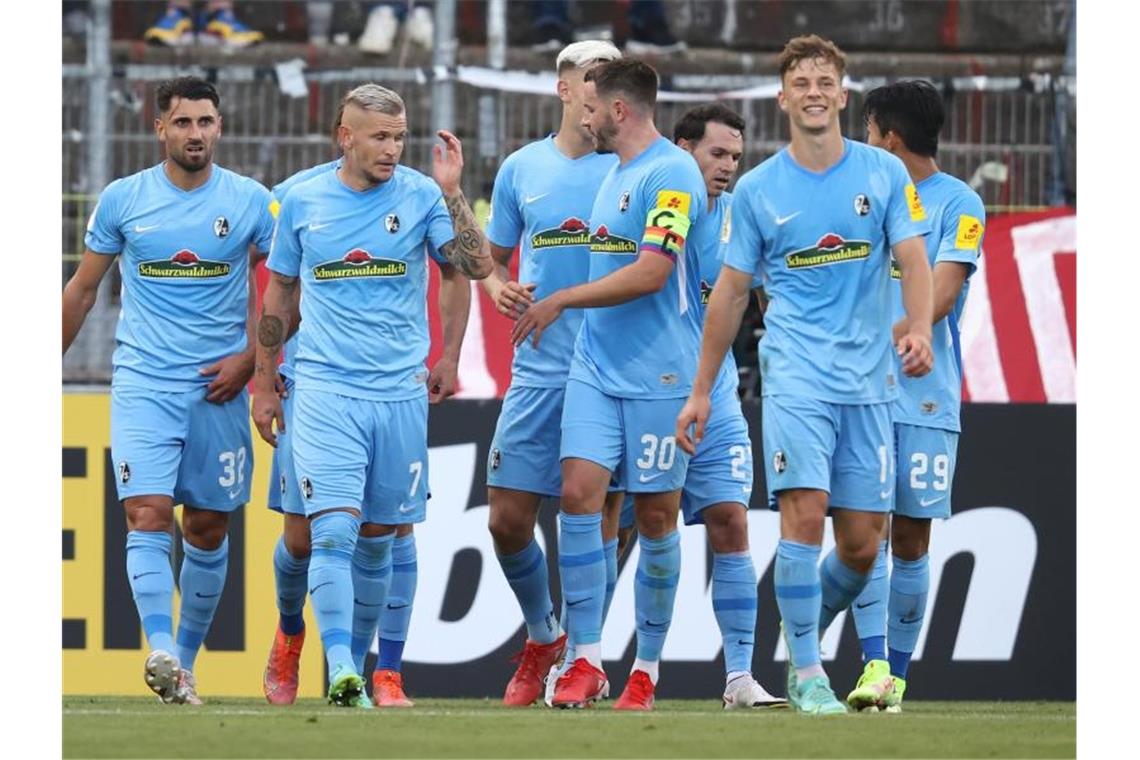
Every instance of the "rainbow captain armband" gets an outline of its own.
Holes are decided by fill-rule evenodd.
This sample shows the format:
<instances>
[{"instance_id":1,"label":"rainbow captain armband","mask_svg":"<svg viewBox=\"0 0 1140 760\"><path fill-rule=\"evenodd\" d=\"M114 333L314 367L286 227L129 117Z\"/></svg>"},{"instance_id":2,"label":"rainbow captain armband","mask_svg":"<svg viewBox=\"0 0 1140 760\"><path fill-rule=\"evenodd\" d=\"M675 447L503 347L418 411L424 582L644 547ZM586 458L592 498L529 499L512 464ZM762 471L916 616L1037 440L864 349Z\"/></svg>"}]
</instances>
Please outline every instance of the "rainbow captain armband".
<instances>
[{"instance_id":1,"label":"rainbow captain armband","mask_svg":"<svg viewBox=\"0 0 1140 760\"><path fill-rule=\"evenodd\" d=\"M651 210L648 214L639 252L651 252L667 256L673 260L684 252L685 244L691 223L686 213L676 208L660 207Z\"/></svg>"}]
</instances>

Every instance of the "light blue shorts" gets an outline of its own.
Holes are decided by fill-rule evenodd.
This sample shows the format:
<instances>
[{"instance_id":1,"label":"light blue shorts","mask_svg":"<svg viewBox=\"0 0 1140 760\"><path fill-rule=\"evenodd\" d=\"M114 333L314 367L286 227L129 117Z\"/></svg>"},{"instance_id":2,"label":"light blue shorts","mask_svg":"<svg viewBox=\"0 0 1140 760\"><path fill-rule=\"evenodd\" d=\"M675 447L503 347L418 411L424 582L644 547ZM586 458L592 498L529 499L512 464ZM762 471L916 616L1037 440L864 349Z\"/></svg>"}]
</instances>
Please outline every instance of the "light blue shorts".
<instances>
[{"instance_id":1,"label":"light blue shorts","mask_svg":"<svg viewBox=\"0 0 1140 760\"><path fill-rule=\"evenodd\" d=\"M739 401L734 393L713 399L713 406L705 430L705 435L690 462L682 493L681 506L685 525L703 524L702 510L710 506L721 503L735 503L747 510L753 488L753 456L747 423L743 415Z\"/></svg>"},{"instance_id":2,"label":"light blue shorts","mask_svg":"<svg viewBox=\"0 0 1140 760\"><path fill-rule=\"evenodd\" d=\"M294 381L286 376L282 375L286 394L282 400L283 415L285 420L285 430L277 433L277 445L273 453L268 493L268 508L274 511L303 516L305 515L304 503L298 486L293 463L292 429L293 421L293 397Z\"/></svg>"},{"instance_id":3,"label":"light blue shorts","mask_svg":"<svg viewBox=\"0 0 1140 760\"><path fill-rule=\"evenodd\" d=\"M487 465L487 486L523 491L557 498L561 492L560 446L562 410L565 392L564 388L545 388L523 387L512 385L505 396L490 448Z\"/></svg>"},{"instance_id":4,"label":"light blue shorts","mask_svg":"<svg viewBox=\"0 0 1140 760\"><path fill-rule=\"evenodd\" d=\"M111 448L116 470L116 484L119 500L145 495L164 495L172 497L175 504L187 504L193 507L225 512L232 511L249 501L253 465L248 393L244 390L228 403L216 404L205 400L205 387L186 392L159 391L133 386L113 386L111 396Z\"/></svg>"},{"instance_id":5,"label":"light blue shorts","mask_svg":"<svg viewBox=\"0 0 1140 760\"><path fill-rule=\"evenodd\" d=\"M892 471L894 445L889 403L857 405L843 405L808 398L782 396L764 396L762 404L762 433L769 500L774 505L777 492L788 489L814 489L828 491L830 507L886 513L893 505L894 477Z\"/></svg>"},{"instance_id":6,"label":"light blue shorts","mask_svg":"<svg viewBox=\"0 0 1140 760\"><path fill-rule=\"evenodd\" d=\"M897 477L894 512L911 518L944 519L951 516L951 493L957 457L958 432L898 423L894 427L896 439L897 461L896 467Z\"/></svg>"},{"instance_id":7,"label":"light blue shorts","mask_svg":"<svg viewBox=\"0 0 1140 760\"><path fill-rule=\"evenodd\" d=\"M685 398L640 400L612 397L586 383L570 379L567 384L561 427L561 459L581 458L595 463L613 472L612 490L623 490L629 493L663 493L681 489L685 480L689 457L677 446L674 433L677 415L685 402Z\"/></svg>"},{"instance_id":8,"label":"light blue shorts","mask_svg":"<svg viewBox=\"0 0 1140 760\"><path fill-rule=\"evenodd\" d=\"M388 525L421 522L426 519L426 502L428 498L427 394L415 399L388 402L360 399L320 390L297 387L294 391L293 430L293 456L296 478L307 516L329 509L349 507L361 510L363 522Z\"/></svg>"}]
</instances>

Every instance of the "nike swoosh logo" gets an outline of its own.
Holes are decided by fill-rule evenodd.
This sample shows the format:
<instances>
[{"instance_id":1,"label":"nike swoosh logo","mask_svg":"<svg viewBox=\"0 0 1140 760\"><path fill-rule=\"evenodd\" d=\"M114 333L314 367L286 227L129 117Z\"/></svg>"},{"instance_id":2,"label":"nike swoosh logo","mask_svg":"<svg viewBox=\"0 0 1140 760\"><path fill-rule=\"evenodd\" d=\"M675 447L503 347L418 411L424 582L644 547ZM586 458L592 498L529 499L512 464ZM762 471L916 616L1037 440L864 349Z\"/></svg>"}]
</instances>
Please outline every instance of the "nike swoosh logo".
<instances>
[{"instance_id":1,"label":"nike swoosh logo","mask_svg":"<svg viewBox=\"0 0 1140 760\"><path fill-rule=\"evenodd\" d=\"M320 584L313 588L309 589L309 594L311 595L315 593L315 591L325 586L331 585L334 582L330 581L327 581Z\"/></svg>"},{"instance_id":2,"label":"nike swoosh logo","mask_svg":"<svg viewBox=\"0 0 1140 760\"><path fill-rule=\"evenodd\" d=\"M737 644L743 646L753 646L754 642L752 641L738 640Z\"/></svg>"},{"instance_id":3,"label":"nike swoosh logo","mask_svg":"<svg viewBox=\"0 0 1140 760\"><path fill-rule=\"evenodd\" d=\"M158 229L161 225L157 224L153 225L143 226L136 224L134 229L135 233L142 233L156 229Z\"/></svg>"},{"instance_id":4,"label":"nike swoosh logo","mask_svg":"<svg viewBox=\"0 0 1140 760\"><path fill-rule=\"evenodd\" d=\"M331 223L327 223L321 224L310 223L308 226L309 231L316 231L327 227L331 225Z\"/></svg>"},{"instance_id":5,"label":"nike swoosh logo","mask_svg":"<svg viewBox=\"0 0 1140 760\"><path fill-rule=\"evenodd\" d=\"M884 491L880 491L880 499L886 499L890 497L892 493L892 490L888 490Z\"/></svg>"},{"instance_id":6,"label":"nike swoosh logo","mask_svg":"<svg viewBox=\"0 0 1140 760\"><path fill-rule=\"evenodd\" d=\"M657 628L661 628L669 625L669 621L654 621L646 620L646 625L650 627Z\"/></svg>"},{"instance_id":7,"label":"nike swoosh logo","mask_svg":"<svg viewBox=\"0 0 1140 760\"><path fill-rule=\"evenodd\" d=\"M150 571L131 576L133 580L138 580L139 578L151 575L160 574L162 571Z\"/></svg>"},{"instance_id":8,"label":"nike swoosh logo","mask_svg":"<svg viewBox=\"0 0 1140 760\"><path fill-rule=\"evenodd\" d=\"M383 603L375 604L370 604L362 602L354 597L354 604L361 606L368 607L383 607Z\"/></svg>"},{"instance_id":9,"label":"nike swoosh logo","mask_svg":"<svg viewBox=\"0 0 1140 760\"><path fill-rule=\"evenodd\" d=\"M213 598L219 596L221 592L216 593L207 595L196 591L195 594L196 597L205 599L208 598Z\"/></svg>"},{"instance_id":10,"label":"nike swoosh logo","mask_svg":"<svg viewBox=\"0 0 1140 760\"><path fill-rule=\"evenodd\" d=\"M777 216L774 223L778 226L782 226L796 217L800 215L800 210L789 215L781 217Z\"/></svg>"},{"instance_id":11,"label":"nike swoosh logo","mask_svg":"<svg viewBox=\"0 0 1140 760\"><path fill-rule=\"evenodd\" d=\"M238 490L228 491L228 495L230 499L237 498L241 493L241 489L236 489Z\"/></svg>"},{"instance_id":12,"label":"nike swoosh logo","mask_svg":"<svg viewBox=\"0 0 1140 760\"><path fill-rule=\"evenodd\" d=\"M652 481L666 474L665 472L659 472L648 476L644 473L639 475L639 482L643 483L647 483Z\"/></svg>"},{"instance_id":13,"label":"nike swoosh logo","mask_svg":"<svg viewBox=\"0 0 1140 760\"><path fill-rule=\"evenodd\" d=\"M591 598L583 599L573 601L567 601L567 607L575 607L590 600Z\"/></svg>"},{"instance_id":14,"label":"nike swoosh logo","mask_svg":"<svg viewBox=\"0 0 1140 760\"><path fill-rule=\"evenodd\" d=\"M946 496L941 496L936 498L930 499L920 499L919 503L921 507L927 507L936 503L944 499Z\"/></svg>"},{"instance_id":15,"label":"nike swoosh logo","mask_svg":"<svg viewBox=\"0 0 1140 760\"><path fill-rule=\"evenodd\" d=\"M540 195L534 196L529 196L525 198L525 204L530 204L548 196L551 193L545 193Z\"/></svg>"},{"instance_id":16,"label":"nike swoosh logo","mask_svg":"<svg viewBox=\"0 0 1140 760\"><path fill-rule=\"evenodd\" d=\"M798 631L794 632L795 638L799 638L811 632L811 629L805 629L807 630Z\"/></svg>"},{"instance_id":17,"label":"nike swoosh logo","mask_svg":"<svg viewBox=\"0 0 1140 760\"><path fill-rule=\"evenodd\" d=\"M416 509L416 505L412 505L406 506L402 503L398 508L398 513L405 513L410 512Z\"/></svg>"},{"instance_id":18,"label":"nike swoosh logo","mask_svg":"<svg viewBox=\"0 0 1140 760\"><path fill-rule=\"evenodd\" d=\"M922 619L921 617L910 618L912 619L904 618L900 618L900 624L912 624Z\"/></svg>"},{"instance_id":19,"label":"nike swoosh logo","mask_svg":"<svg viewBox=\"0 0 1140 760\"><path fill-rule=\"evenodd\" d=\"M404 604L392 606L394 605L388 603L387 608L389 610L396 610L405 608L410 605L406 603Z\"/></svg>"},{"instance_id":20,"label":"nike swoosh logo","mask_svg":"<svg viewBox=\"0 0 1140 760\"><path fill-rule=\"evenodd\" d=\"M867 603L856 603L856 609L864 609L879 603L879 600L877 600Z\"/></svg>"}]
</instances>

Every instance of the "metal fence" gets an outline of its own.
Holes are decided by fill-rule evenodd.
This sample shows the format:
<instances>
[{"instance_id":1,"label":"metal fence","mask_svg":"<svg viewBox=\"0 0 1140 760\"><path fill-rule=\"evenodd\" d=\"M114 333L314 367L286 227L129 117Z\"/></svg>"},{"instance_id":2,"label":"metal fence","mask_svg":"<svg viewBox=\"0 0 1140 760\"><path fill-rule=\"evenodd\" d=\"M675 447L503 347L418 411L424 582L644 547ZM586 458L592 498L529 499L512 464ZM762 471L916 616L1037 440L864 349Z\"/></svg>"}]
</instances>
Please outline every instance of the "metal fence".
<instances>
[{"instance_id":1,"label":"metal fence","mask_svg":"<svg viewBox=\"0 0 1140 760\"><path fill-rule=\"evenodd\" d=\"M403 163L430 172L430 148L432 144L431 84L419 69L359 69L315 71L306 76L309 96L297 99L281 93L272 69L234 66L205 72L216 79L222 102L224 133L215 156L218 163L270 186L299 170L330 159L334 154L329 131L336 104L346 91L362 81L380 81L400 91L407 104L410 132ZM982 165L993 161L1007 168L1006 182L987 181L978 189L991 209L1044 206L1054 197L1053 113L1056 105L1052 91L1024 88L1006 91L964 91L947 94L948 117L938 160L944 170L968 180ZM561 105L556 97L488 90L459 82L455 84L454 122L465 147L465 190L471 199L489 198L496 170L509 153L557 128ZM99 191L87 175L87 152L91 149L88 98L92 82L88 68L76 66L64 68L62 128L63 154L63 277L66 282L82 253L84 225ZM142 65L117 68L106 91L111 108L106 142L111 178L127 176L162 160L153 130L155 83L177 72L171 67ZM108 382L114 323L118 313L117 284L113 279L88 319L80 340L64 361L64 380L70 382ZM787 139L786 119L773 99L726 101L744 116L747 126L742 171L754 166L780 148ZM861 93L852 90L845 116L844 133L862 140ZM665 102L658 105L657 122L665 133L689 103Z\"/></svg>"}]
</instances>

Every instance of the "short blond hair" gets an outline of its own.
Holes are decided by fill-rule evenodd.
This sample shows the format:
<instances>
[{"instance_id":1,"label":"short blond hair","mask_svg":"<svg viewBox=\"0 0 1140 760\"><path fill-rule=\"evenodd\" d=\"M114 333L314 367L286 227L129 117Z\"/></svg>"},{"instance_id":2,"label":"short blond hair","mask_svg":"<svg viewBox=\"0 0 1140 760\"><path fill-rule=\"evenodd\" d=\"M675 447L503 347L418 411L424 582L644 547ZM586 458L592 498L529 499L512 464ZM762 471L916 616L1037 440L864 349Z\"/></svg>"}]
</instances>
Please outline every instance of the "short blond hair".
<instances>
[{"instance_id":1,"label":"short blond hair","mask_svg":"<svg viewBox=\"0 0 1140 760\"><path fill-rule=\"evenodd\" d=\"M406 113L405 105L402 99L396 92L375 83L367 83L354 88L345 95L340 104L338 111L337 125L339 126L344 109L350 105L354 105L364 110L396 116Z\"/></svg>"},{"instance_id":2,"label":"short blond hair","mask_svg":"<svg viewBox=\"0 0 1140 760\"><path fill-rule=\"evenodd\" d=\"M835 66L841 81L845 73L846 56L836 44L815 34L794 37L787 42L778 58L779 74L782 81L786 73L802 61L820 59Z\"/></svg>"},{"instance_id":3,"label":"short blond hair","mask_svg":"<svg viewBox=\"0 0 1140 760\"><path fill-rule=\"evenodd\" d=\"M620 59L622 55L621 51L609 41L603 40L585 40L568 44L558 55L556 61L556 70L559 75L571 68L588 68L595 64Z\"/></svg>"}]
</instances>

